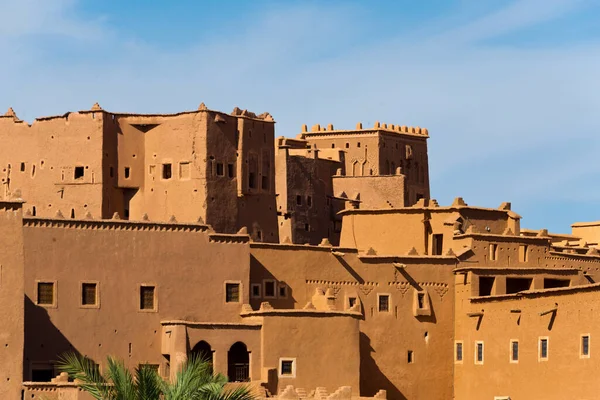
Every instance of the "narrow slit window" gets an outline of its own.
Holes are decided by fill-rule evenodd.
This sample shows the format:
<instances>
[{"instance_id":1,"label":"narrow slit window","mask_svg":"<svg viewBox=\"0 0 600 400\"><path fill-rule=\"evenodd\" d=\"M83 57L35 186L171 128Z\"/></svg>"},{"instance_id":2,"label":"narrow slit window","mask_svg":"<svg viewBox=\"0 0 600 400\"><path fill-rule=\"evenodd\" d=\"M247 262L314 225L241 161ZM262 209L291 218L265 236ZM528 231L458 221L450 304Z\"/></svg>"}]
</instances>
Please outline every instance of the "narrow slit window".
<instances>
[{"instance_id":1,"label":"narrow slit window","mask_svg":"<svg viewBox=\"0 0 600 400\"><path fill-rule=\"evenodd\" d=\"M475 351L475 363L478 364L483 364L484 356L484 346L483 342L476 342Z\"/></svg>"},{"instance_id":2,"label":"narrow slit window","mask_svg":"<svg viewBox=\"0 0 600 400\"><path fill-rule=\"evenodd\" d=\"M166 180L173 178L172 177L172 164L168 163L166 163L162 165L162 178Z\"/></svg>"},{"instance_id":3,"label":"narrow slit window","mask_svg":"<svg viewBox=\"0 0 600 400\"><path fill-rule=\"evenodd\" d=\"M414 363L414 355L412 350L408 350L407 353L407 363L410 364Z\"/></svg>"},{"instance_id":4,"label":"narrow slit window","mask_svg":"<svg viewBox=\"0 0 600 400\"><path fill-rule=\"evenodd\" d=\"M511 362L518 362L519 358L519 342L515 340L516 341L511 341Z\"/></svg>"},{"instance_id":5,"label":"narrow slit window","mask_svg":"<svg viewBox=\"0 0 600 400\"><path fill-rule=\"evenodd\" d=\"M456 343L455 356L455 361L460 362L462 362L463 358L463 344L462 342L458 342Z\"/></svg>"},{"instance_id":6,"label":"narrow slit window","mask_svg":"<svg viewBox=\"0 0 600 400\"><path fill-rule=\"evenodd\" d=\"M218 176L224 176L224 164L222 163L217 163L216 168L217 177Z\"/></svg>"},{"instance_id":7,"label":"narrow slit window","mask_svg":"<svg viewBox=\"0 0 600 400\"><path fill-rule=\"evenodd\" d=\"M296 204L300 206L301 204L302 206L302 197L301 195L297 195L296 198Z\"/></svg>"},{"instance_id":8,"label":"narrow slit window","mask_svg":"<svg viewBox=\"0 0 600 400\"><path fill-rule=\"evenodd\" d=\"M418 293L417 295L418 303L418 307L419 309L423 309L425 306L425 294L423 293Z\"/></svg>"},{"instance_id":9,"label":"narrow slit window","mask_svg":"<svg viewBox=\"0 0 600 400\"><path fill-rule=\"evenodd\" d=\"M590 356L590 336L588 335L582 335L581 338L581 357L586 358Z\"/></svg>"},{"instance_id":10,"label":"narrow slit window","mask_svg":"<svg viewBox=\"0 0 600 400\"><path fill-rule=\"evenodd\" d=\"M229 178L233 178L235 175L235 173L234 164L228 164L227 169Z\"/></svg>"},{"instance_id":11,"label":"narrow slit window","mask_svg":"<svg viewBox=\"0 0 600 400\"><path fill-rule=\"evenodd\" d=\"M548 358L548 339L546 338L540 338L539 343L539 359L542 360L547 360Z\"/></svg>"},{"instance_id":12,"label":"narrow slit window","mask_svg":"<svg viewBox=\"0 0 600 400\"><path fill-rule=\"evenodd\" d=\"M124 177L125 179L129 179L130 177L130 167L125 167L124 170Z\"/></svg>"},{"instance_id":13,"label":"narrow slit window","mask_svg":"<svg viewBox=\"0 0 600 400\"><path fill-rule=\"evenodd\" d=\"M490 244L489 251L489 260L492 261L496 261L498 258L498 244Z\"/></svg>"}]
</instances>

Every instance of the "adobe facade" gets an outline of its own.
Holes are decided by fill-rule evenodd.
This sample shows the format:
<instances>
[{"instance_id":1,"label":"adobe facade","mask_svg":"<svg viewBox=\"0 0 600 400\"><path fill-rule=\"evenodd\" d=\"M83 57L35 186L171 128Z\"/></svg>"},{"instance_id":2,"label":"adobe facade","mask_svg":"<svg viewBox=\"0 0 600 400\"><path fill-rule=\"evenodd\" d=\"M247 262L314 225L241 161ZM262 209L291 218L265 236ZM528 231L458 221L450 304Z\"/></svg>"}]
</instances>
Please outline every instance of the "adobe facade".
<instances>
[{"instance_id":1,"label":"adobe facade","mask_svg":"<svg viewBox=\"0 0 600 400\"><path fill-rule=\"evenodd\" d=\"M258 396L282 399L357 400L360 396L381 399L593 399L600 388L593 377L600 364L594 352L600 285L599 223L577 223L568 235L521 229L520 217L507 202L496 208L474 207L457 197L451 205L441 205L430 196L426 129L376 123L374 127L340 131L316 125L293 138L275 137L274 121L269 114L258 115L236 108L230 115L205 108L171 115L141 115L109 113L96 104L91 110L39 119L30 125L18 119L12 109L0 121L0 138L9 145L0 149L3 176L0 206L0 341L0 398L86 399L83 393L56 370L56 358L70 349L93 358L103 368L107 354L123 359L128 367L151 364L168 380L191 354L206 357L233 382L250 382Z\"/></svg>"}]
</instances>

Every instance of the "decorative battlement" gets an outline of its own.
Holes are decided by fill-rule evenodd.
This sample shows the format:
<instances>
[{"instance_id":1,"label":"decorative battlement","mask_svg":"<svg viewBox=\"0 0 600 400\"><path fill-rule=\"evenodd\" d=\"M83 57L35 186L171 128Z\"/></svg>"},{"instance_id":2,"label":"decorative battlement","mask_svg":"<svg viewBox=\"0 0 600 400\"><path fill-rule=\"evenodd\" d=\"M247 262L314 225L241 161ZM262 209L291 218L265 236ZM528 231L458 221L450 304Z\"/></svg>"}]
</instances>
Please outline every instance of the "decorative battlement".
<instances>
[{"instance_id":1,"label":"decorative battlement","mask_svg":"<svg viewBox=\"0 0 600 400\"><path fill-rule=\"evenodd\" d=\"M364 128L362 123L357 123L355 130L335 130L333 124L328 124L327 127L317 124L313 125L309 132L307 124L303 124L301 128L301 135L311 135L327 133L328 134L357 134L374 133L382 131L394 133L422 136L429 137L428 133L428 129L419 127L381 123L376 121L373 128Z\"/></svg>"},{"instance_id":2,"label":"decorative battlement","mask_svg":"<svg viewBox=\"0 0 600 400\"><path fill-rule=\"evenodd\" d=\"M352 388L349 386L343 386L337 389L334 393L329 394L326 388L322 387L317 387L309 393L303 388L296 388L292 385L288 385L283 389L281 389L278 395L272 397L281 400L300 400L304 399L319 400L343 400L376 399L385 400L387 397L387 392L384 390L380 390L372 397L361 397L352 395Z\"/></svg>"}]
</instances>

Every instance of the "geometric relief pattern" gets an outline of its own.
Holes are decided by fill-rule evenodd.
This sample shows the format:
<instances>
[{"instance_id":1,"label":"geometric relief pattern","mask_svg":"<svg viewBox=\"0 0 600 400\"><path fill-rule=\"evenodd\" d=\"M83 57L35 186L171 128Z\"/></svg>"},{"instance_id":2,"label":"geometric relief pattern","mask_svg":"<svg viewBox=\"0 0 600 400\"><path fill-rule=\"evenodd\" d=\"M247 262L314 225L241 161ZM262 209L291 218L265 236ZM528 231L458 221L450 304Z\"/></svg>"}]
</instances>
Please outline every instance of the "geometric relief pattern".
<instances>
[{"instance_id":1,"label":"geometric relief pattern","mask_svg":"<svg viewBox=\"0 0 600 400\"><path fill-rule=\"evenodd\" d=\"M357 287L366 297L376 286L380 285L376 282L365 282L363 285L355 281L338 281L316 280L306 280L306 284L311 284L318 285L325 288L329 289L329 288L333 290L335 297L339 293L343 286L348 286Z\"/></svg>"},{"instance_id":2,"label":"geometric relief pattern","mask_svg":"<svg viewBox=\"0 0 600 400\"><path fill-rule=\"evenodd\" d=\"M425 283L421 283L419 284L423 287L428 287L432 289L439 295L441 300L443 300L443 298L448 291L449 288L448 284L444 283L426 282Z\"/></svg>"}]
</instances>

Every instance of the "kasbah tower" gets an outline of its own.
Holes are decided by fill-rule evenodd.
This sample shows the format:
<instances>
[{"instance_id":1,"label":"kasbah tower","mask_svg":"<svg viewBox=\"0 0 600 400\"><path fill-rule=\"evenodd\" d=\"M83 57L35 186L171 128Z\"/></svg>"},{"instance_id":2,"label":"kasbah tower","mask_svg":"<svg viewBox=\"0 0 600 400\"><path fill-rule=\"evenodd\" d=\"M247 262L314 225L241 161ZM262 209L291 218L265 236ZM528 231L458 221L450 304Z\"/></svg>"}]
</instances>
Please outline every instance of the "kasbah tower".
<instances>
[{"instance_id":1,"label":"kasbah tower","mask_svg":"<svg viewBox=\"0 0 600 400\"><path fill-rule=\"evenodd\" d=\"M231 382L249 382L259 397L285 400L432 399L488 400L593 399L600 393L600 357L593 342L600 336L600 252L600 222L573 223L571 233L557 234L520 228L520 216L504 201L496 209L468 205L461 197L443 206L430 196L427 142L430 134L426 128L381 123L338 130L331 125L302 126L294 138L277 135L273 116L235 108L230 114L209 109L203 103L194 111L156 115L112 113L95 104L88 110L38 118L29 125L10 108L0 119L0 399L90 399L57 370L56 360L67 351L77 351L104 366L107 354L123 360L129 368L148 363L169 380L190 355L206 356Z\"/></svg>"}]
</instances>

